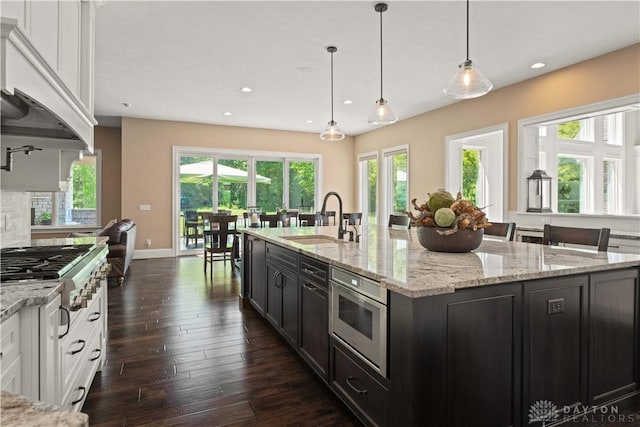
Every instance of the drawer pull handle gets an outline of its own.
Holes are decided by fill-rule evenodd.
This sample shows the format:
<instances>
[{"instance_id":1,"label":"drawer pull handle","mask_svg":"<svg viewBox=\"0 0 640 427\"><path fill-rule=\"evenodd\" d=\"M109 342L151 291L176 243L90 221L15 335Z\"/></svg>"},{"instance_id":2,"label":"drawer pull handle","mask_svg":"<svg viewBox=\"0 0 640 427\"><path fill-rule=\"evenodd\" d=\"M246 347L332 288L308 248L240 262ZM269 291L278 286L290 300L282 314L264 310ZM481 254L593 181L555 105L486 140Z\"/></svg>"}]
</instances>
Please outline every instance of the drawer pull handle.
<instances>
[{"instance_id":1,"label":"drawer pull handle","mask_svg":"<svg viewBox=\"0 0 640 427\"><path fill-rule=\"evenodd\" d=\"M82 344L80 348L76 350L71 351L70 354L73 355L82 352L86 345L86 341L84 340L78 340L74 342L74 344L77 343Z\"/></svg>"},{"instance_id":2,"label":"drawer pull handle","mask_svg":"<svg viewBox=\"0 0 640 427\"><path fill-rule=\"evenodd\" d=\"M88 318L89 323L90 322L93 322L99 320L101 316L101 313L99 312L95 312L90 315L97 315L97 316L92 318Z\"/></svg>"},{"instance_id":3,"label":"drawer pull handle","mask_svg":"<svg viewBox=\"0 0 640 427\"><path fill-rule=\"evenodd\" d=\"M77 389L82 391L82 394L80 398L76 400L72 401L72 405L74 405L80 402L85 398L86 394L86 387L82 386L81 386Z\"/></svg>"},{"instance_id":4,"label":"drawer pull handle","mask_svg":"<svg viewBox=\"0 0 640 427\"><path fill-rule=\"evenodd\" d=\"M99 348L95 349L94 348L94 352L98 351L98 355L94 357L89 359L89 361L94 361L100 358L101 356L101 349Z\"/></svg>"},{"instance_id":5,"label":"drawer pull handle","mask_svg":"<svg viewBox=\"0 0 640 427\"><path fill-rule=\"evenodd\" d=\"M347 384L349 385L352 390L361 395L365 395L368 393L367 389L359 389L352 384L352 381L358 379L351 376L348 376L346 380Z\"/></svg>"},{"instance_id":6,"label":"drawer pull handle","mask_svg":"<svg viewBox=\"0 0 640 427\"><path fill-rule=\"evenodd\" d=\"M70 322L71 324L70 315L70 311L66 308L60 305L59 310L61 310L67 314L67 327L66 331L62 334L60 334L58 338L60 339L67 335L69 333L70 329Z\"/></svg>"},{"instance_id":7,"label":"drawer pull handle","mask_svg":"<svg viewBox=\"0 0 640 427\"><path fill-rule=\"evenodd\" d=\"M305 283L303 285L305 289L306 289L315 293L316 291L317 293L317 288L315 286Z\"/></svg>"}]
</instances>

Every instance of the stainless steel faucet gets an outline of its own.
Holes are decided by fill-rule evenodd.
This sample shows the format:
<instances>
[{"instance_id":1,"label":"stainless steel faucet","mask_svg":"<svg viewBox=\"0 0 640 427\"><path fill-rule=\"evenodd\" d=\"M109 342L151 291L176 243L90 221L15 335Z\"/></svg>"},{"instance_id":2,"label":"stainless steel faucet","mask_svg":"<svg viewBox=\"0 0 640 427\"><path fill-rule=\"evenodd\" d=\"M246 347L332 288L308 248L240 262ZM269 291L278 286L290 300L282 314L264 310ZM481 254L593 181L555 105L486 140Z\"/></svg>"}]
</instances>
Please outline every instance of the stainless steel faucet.
<instances>
[{"instance_id":1,"label":"stainless steel faucet","mask_svg":"<svg viewBox=\"0 0 640 427\"><path fill-rule=\"evenodd\" d=\"M323 218L323 222L326 215L326 206L327 200L330 196L334 195L338 199L339 205L339 218L338 239L343 239L345 232L342 225L343 209L342 200L340 196L337 192L331 191L326 194L324 198L321 210L321 214Z\"/></svg>"}]
</instances>

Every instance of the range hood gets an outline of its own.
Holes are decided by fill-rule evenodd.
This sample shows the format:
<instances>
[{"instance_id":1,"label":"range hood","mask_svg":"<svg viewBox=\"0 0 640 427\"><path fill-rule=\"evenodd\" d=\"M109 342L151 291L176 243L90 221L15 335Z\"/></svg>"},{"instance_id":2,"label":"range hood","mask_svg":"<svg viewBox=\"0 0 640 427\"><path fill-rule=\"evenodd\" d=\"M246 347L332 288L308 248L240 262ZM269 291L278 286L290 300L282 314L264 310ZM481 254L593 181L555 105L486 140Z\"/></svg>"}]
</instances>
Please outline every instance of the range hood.
<instances>
[{"instance_id":1,"label":"range hood","mask_svg":"<svg viewBox=\"0 0 640 427\"><path fill-rule=\"evenodd\" d=\"M52 148L93 152L93 128L97 123L89 111L76 94L71 91L57 73L47 62L31 42L16 20L2 17L0 21L1 27L0 62L1 122L0 134L4 140L7 135L28 139L28 143L43 148Z\"/></svg>"}]
</instances>

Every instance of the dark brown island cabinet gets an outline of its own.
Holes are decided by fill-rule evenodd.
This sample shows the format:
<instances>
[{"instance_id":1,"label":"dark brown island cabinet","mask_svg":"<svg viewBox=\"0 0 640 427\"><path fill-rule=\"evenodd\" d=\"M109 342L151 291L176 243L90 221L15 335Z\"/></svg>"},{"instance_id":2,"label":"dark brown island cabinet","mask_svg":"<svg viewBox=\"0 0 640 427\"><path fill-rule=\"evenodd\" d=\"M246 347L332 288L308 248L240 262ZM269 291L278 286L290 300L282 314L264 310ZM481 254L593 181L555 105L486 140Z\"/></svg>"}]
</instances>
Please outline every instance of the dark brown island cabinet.
<instances>
[{"instance_id":1,"label":"dark brown island cabinet","mask_svg":"<svg viewBox=\"0 0 640 427\"><path fill-rule=\"evenodd\" d=\"M332 267L298 249L294 251L246 233L244 239L242 297L272 324L341 400L367 425L394 426L475 427L559 425L572 419L600 421L627 420L625 414L640 409L640 288L638 267L477 287L446 294L415 298L387 290L387 368L384 376L330 333L331 289L329 282Z\"/></svg>"}]
</instances>

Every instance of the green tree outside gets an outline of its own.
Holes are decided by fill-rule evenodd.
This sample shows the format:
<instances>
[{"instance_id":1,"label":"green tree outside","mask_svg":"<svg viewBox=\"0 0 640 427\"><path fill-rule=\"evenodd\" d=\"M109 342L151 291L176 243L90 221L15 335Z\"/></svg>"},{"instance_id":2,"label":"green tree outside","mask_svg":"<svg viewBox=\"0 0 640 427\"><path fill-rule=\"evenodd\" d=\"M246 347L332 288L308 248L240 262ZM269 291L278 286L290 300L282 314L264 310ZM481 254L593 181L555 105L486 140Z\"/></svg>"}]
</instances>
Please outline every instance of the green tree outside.
<instances>
[{"instance_id":1,"label":"green tree outside","mask_svg":"<svg viewBox=\"0 0 640 427\"><path fill-rule=\"evenodd\" d=\"M92 165L75 165L72 170L73 194L73 209L96 209L97 205L96 186L96 168Z\"/></svg>"},{"instance_id":2,"label":"green tree outside","mask_svg":"<svg viewBox=\"0 0 640 427\"><path fill-rule=\"evenodd\" d=\"M567 122L559 124L557 134L561 138L574 140L580 131L581 125L579 120L575 120L573 121Z\"/></svg>"},{"instance_id":3,"label":"green tree outside","mask_svg":"<svg viewBox=\"0 0 640 427\"><path fill-rule=\"evenodd\" d=\"M580 213L580 185L582 165L582 161L578 159L566 157L558 157L558 168L557 172L558 178L558 212L565 213Z\"/></svg>"},{"instance_id":4,"label":"green tree outside","mask_svg":"<svg viewBox=\"0 0 640 427\"><path fill-rule=\"evenodd\" d=\"M479 178L480 151L475 149L463 149L463 157L462 161L463 165L463 183L462 188L463 198L472 202L477 205L478 204L477 195L477 186Z\"/></svg>"}]
</instances>

